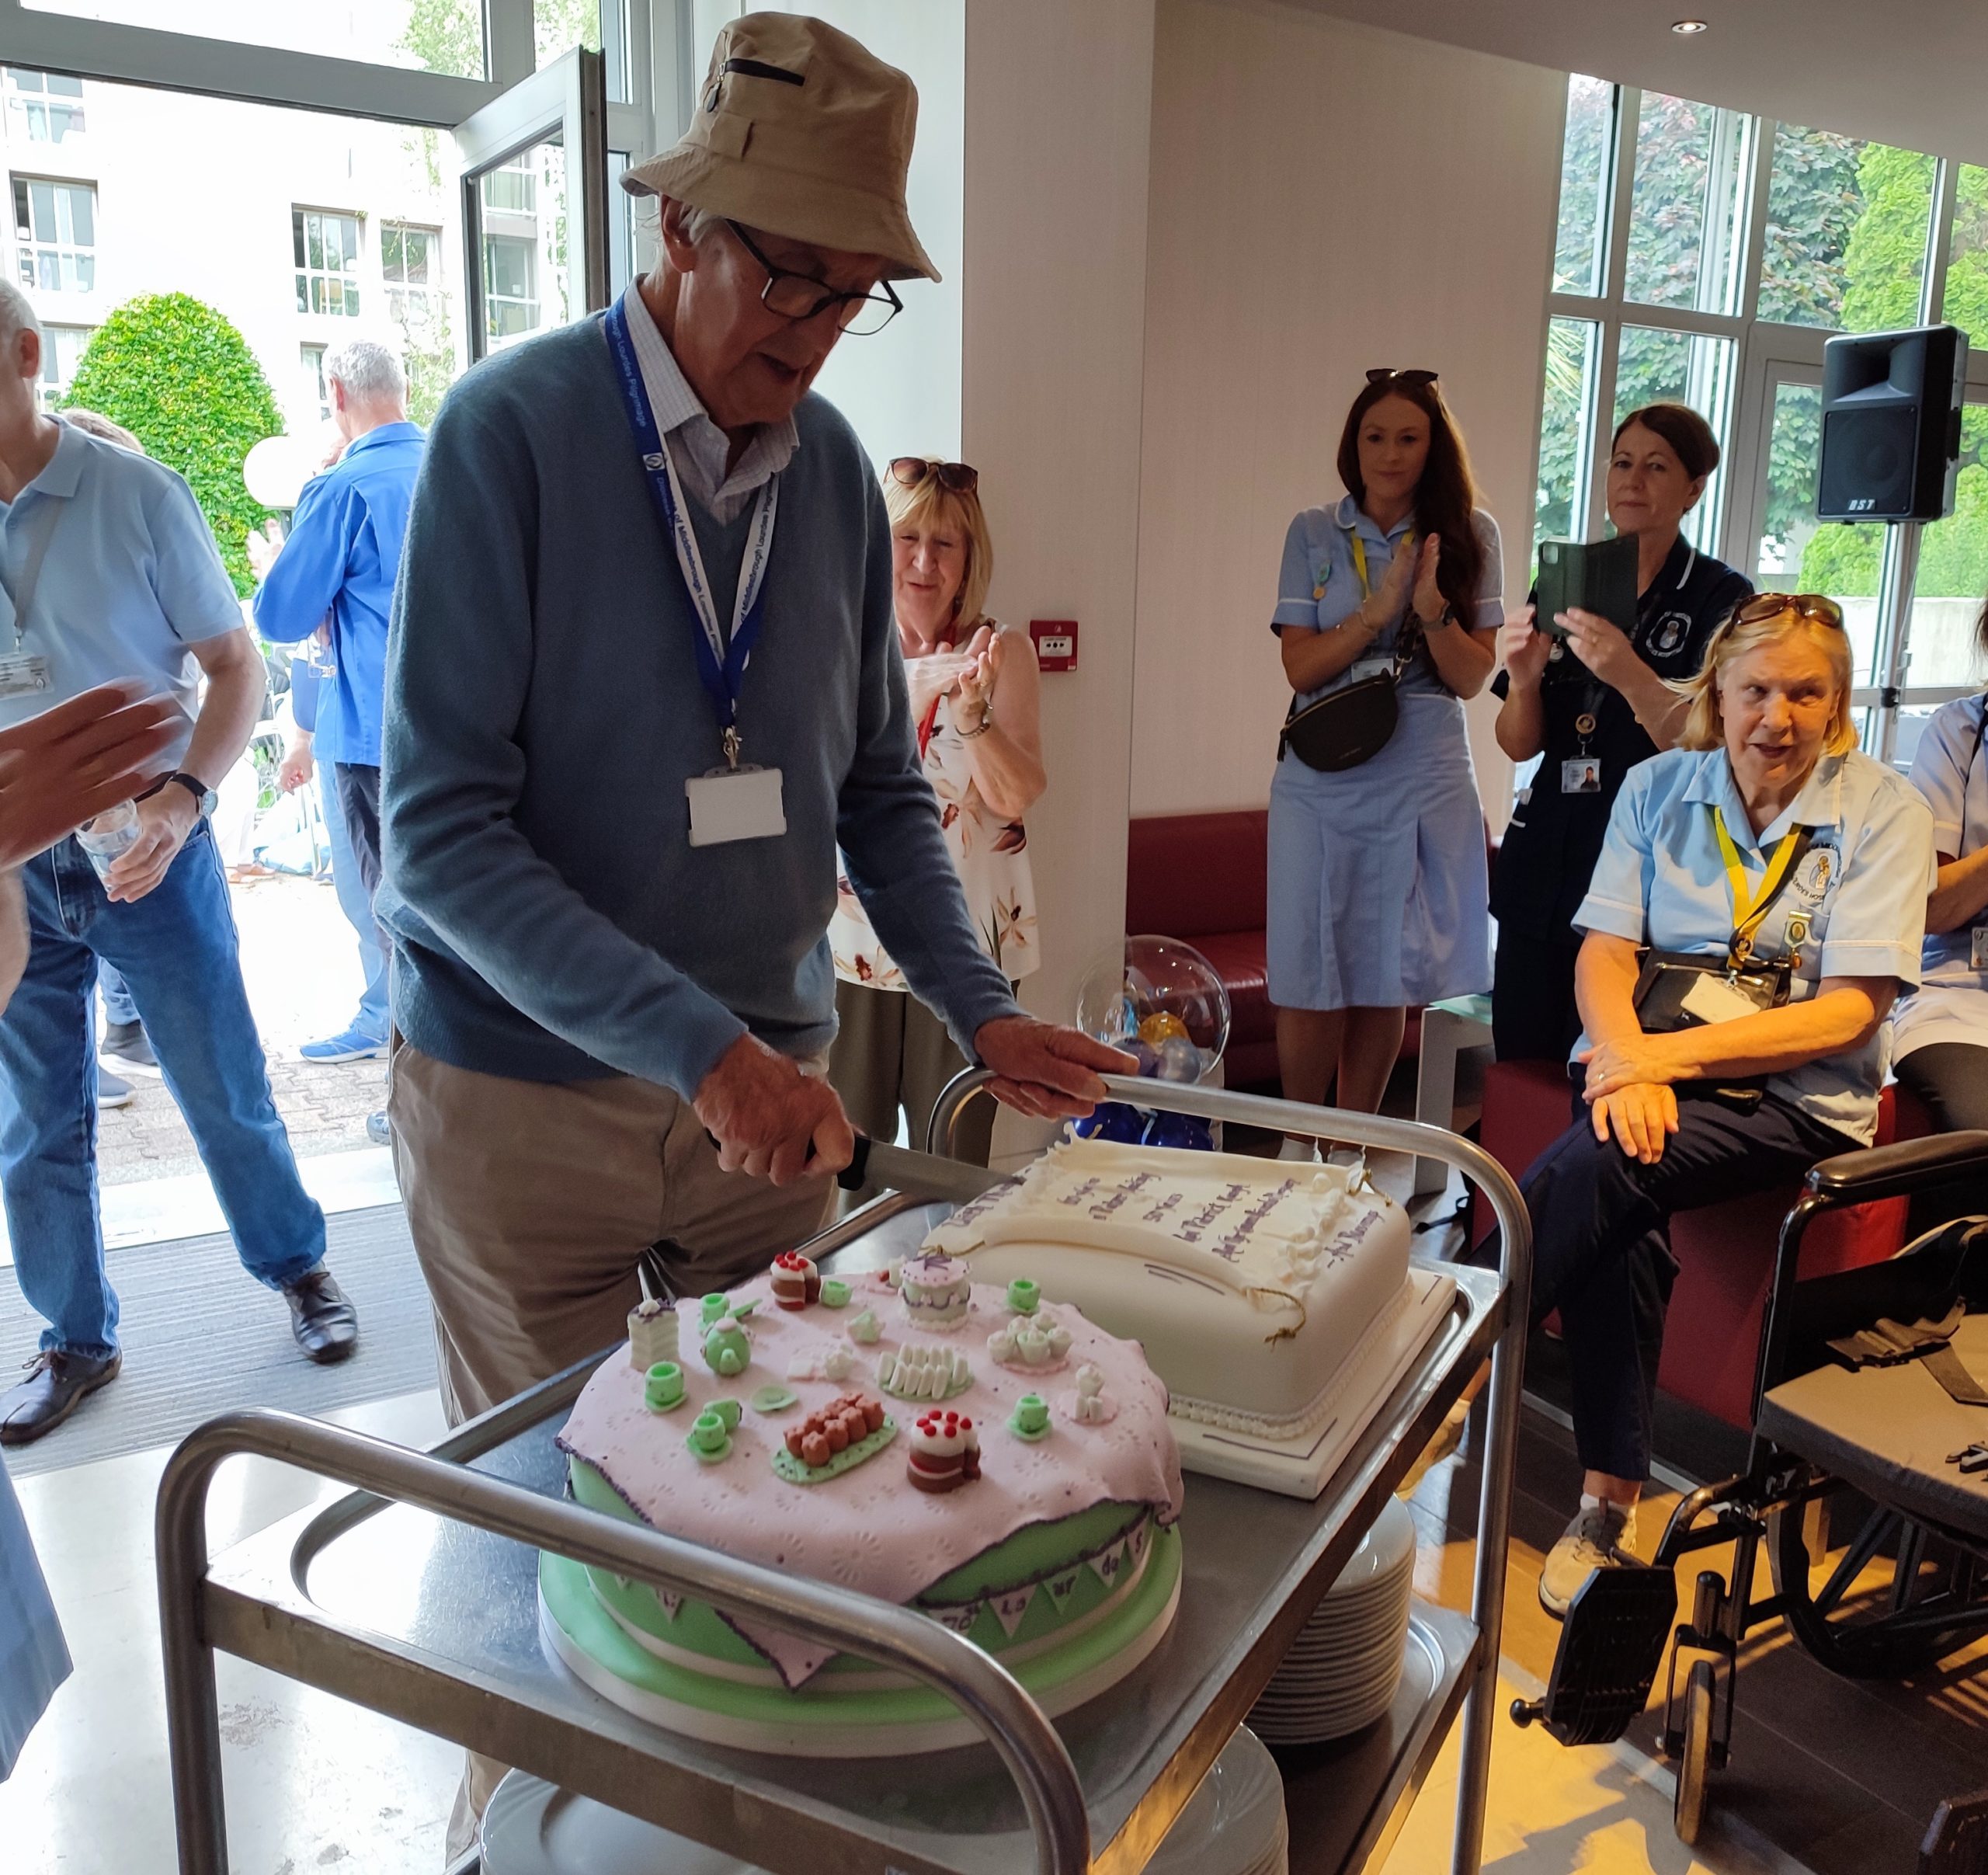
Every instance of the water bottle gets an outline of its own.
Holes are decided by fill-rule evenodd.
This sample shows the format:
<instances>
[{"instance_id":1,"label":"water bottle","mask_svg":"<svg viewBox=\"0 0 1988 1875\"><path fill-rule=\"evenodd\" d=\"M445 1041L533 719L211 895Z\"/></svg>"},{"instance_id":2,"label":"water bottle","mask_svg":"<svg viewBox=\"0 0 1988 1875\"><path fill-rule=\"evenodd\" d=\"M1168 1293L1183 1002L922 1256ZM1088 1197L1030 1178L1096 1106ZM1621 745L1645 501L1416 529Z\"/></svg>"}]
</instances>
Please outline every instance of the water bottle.
<instances>
[{"instance_id":1,"label":"water bottle","mask_svg":"<svg viewBox=\"0 0 1988 1875\"><path fill-rule=\"evenodd\" d=\"M112 864L137 842L140 834L140 823L134 803L128 800L103 812L79 830L75 837L101 880L105 879Z\"/></svg>"}]
</instances>

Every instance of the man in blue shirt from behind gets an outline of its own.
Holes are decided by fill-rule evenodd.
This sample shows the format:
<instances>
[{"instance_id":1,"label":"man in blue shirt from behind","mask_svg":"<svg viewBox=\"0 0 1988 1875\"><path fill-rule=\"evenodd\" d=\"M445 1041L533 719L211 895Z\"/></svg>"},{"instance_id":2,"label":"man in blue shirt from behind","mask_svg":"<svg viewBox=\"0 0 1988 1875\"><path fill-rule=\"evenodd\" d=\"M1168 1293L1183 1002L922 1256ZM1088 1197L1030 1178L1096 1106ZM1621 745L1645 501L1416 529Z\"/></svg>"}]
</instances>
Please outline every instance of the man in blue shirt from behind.
<instances>
[{"instance_id":1,"label":"man in blue shirt from behind","mask_svg":"<svg viewBox=\"0 0 1988 1875\"><path fill-rule=\"evenodd\" d=\"M335 669L318 703L314 755L329 769L341 816L369 907L381 877L379 811L384 678L388 623L410 508L426 439L406 418L406 381L399 358L385 345L360 339L328 354L324 370L335 423L346 444L338 462L304 487L281 551L258 532L248 536L249 558L262 583L254 602L257 627L272 643L300 643L325 628ZM381 1052L385 1036L356 1026L299 1050L304 1059L323 1063L363 1059Z\"/></svg>"}]
</instances>

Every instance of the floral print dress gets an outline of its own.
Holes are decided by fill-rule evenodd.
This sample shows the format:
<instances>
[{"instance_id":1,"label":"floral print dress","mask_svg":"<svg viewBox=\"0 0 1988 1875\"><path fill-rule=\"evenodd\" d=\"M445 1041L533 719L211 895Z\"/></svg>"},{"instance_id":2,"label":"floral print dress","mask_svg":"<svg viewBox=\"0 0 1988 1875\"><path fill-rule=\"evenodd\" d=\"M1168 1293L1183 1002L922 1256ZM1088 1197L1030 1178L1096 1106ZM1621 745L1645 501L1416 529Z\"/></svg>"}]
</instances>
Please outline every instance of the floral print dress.
<instances>
[{"instance_id":1,"label":"floral print dress","mask_svg":"<svg viewBox=\"0 0 1988 1875\"><path fill-rule=\"evenodd\" d=\"M984 948L1012 983L1032 973L1040 964L1036 900L1024 824L1001 818L984 802L974 783L971 750L952 722L952 698L941 696L918 724L923 770L939 803L942 833L961 880L968 911ZM906 979L879 941L844 870L838 878L838 905L829 928L836 974L843 981L887 990L906 991Z\"/></svg>"}]
</instances>

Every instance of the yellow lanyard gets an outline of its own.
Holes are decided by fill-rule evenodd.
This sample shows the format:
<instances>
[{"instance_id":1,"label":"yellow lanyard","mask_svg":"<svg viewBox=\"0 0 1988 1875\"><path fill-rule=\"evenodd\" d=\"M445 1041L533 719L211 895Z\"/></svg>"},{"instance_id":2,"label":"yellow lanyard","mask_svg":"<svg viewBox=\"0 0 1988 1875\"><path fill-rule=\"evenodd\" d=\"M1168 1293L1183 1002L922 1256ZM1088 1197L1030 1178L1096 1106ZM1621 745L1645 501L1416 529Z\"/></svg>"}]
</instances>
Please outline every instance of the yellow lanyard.
<instances>
[{"instance_id":1,"label":"yellow lanyard","mask_svg":"<svg viewBox=\"0 0 1988 1875\"><path fill-rule=\"evenodd\" d=\"M1743 968L1752 954L1753 939L1805 847L1804 829L1792 828L1779 842L1768 861L1757 893L1750 893L1740 852L1725 823L1721 809L1714 803L1712 810L1715 830L1725 866L1735 923L1729 947L1729 959L1733 968Z\"/></svg>"},{"instance_id":2,"label":"yellow lanyard","mask_svg":"<svg viewBox=\"0 0 1988 1875\"><path fill-rule=\"evenodd\" d=\"M1371 595L1370 579L1367 558L1363 541L1356 528L1350 530L1350 548L1357 576L1360 584L1363 604ZM1407 537L1407 546L1412 550L1415 537L1412 532Z\"/></svg>"}]
</instances>

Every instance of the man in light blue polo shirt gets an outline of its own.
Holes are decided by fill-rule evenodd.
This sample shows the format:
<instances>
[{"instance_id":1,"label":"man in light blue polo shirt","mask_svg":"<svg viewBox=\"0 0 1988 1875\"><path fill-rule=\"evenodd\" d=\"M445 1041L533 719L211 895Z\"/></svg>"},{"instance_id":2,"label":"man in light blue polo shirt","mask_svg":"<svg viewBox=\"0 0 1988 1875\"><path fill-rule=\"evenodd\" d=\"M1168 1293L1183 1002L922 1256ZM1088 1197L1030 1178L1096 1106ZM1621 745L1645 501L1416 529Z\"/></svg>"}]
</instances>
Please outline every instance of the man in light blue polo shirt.
<instances>
[{"instance_id":1,"label":"man in light blue polo shirt","mask_svg":"<svg viewBox=\"0 0 1988 1875\"><path fill-rule=\"evenodd\" d=\"M182 725L160 759L163 777L137 798L136 838L99 878L76 839L64 839L21 869L30 942L26 972L0 1024L0 1177L18 1279L46 1326L30 1377L0 1396L0 1444L23 1444L49 1432L120 1371L116 1299L107 1279L96 1200L95 1084L89 1010L99 959L123 973L220 1199L245 1268L289 1302L294 1337L313 1359L342 1359L356 1343L356 1317L323 1265L325 1219L301 1185L242 983L226 884L207 819L212 787L245 749L264 695L263 667L200 510L183 479L162 465L40 415L35 402L43 350L38 322L18 287L0 283L0 729L13 725L103 682L133 680L169 698Z\"/></svg>"},{"instance_id":2,"label":"man in light blue polo shirt","mask_svg":"<svg viewBox=\"0 0 1988 1875\"><path fill-rule=\"evenodd\" d=\"M389 617L412 497L426 444L422 430L406 419L405 374L399 359L384 344L358 339L328 355L324 369L338 429L347 444L338 463L304 487L280 554L257 534L249 536L248 552L262 583L254 602L257 626L273 643L300 643L327 621L335 671L318 703L314 754L329 771L369 907L380 882L380 782L384 677ZM350 1028L342 1034L301 1048L304 1059L327 1063L370 1057L384 1047L384 1034Z\"/></svg>"}]
</instances>

